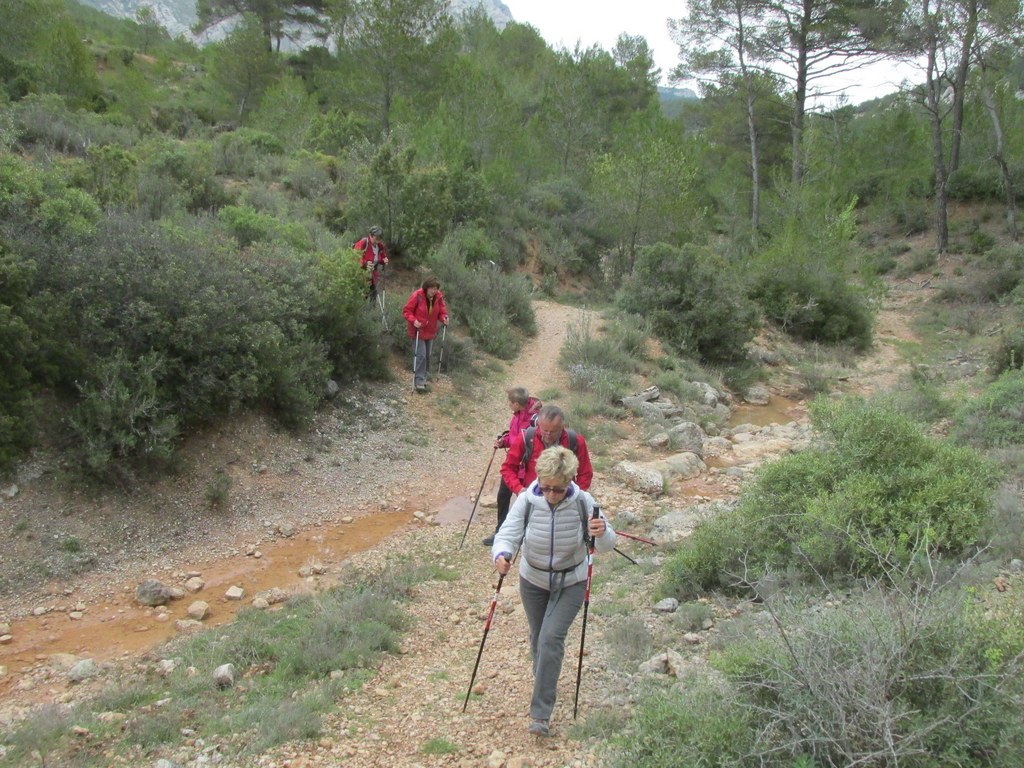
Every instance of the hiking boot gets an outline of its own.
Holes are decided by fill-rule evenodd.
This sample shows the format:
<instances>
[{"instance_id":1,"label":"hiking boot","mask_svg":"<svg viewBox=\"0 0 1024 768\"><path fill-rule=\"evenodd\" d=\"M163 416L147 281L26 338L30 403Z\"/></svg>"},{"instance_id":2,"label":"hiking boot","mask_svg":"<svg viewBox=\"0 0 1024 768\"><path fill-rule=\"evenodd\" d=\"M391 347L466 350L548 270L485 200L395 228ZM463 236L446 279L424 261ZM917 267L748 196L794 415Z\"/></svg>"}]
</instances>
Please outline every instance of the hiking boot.
<instances>
[{"instance_id":1,"label":"hiking boot","mask_svg":"<svg viewBox=\"0 0 1024 768\"><path fill-rule=\"evenodd\" d=\"M482 544L488 546L493 545L495 538L495 533L487 536L482 539Z\"/></svg>"},{"instance_id":2,"label":"hiking boot","mask_svg":"<svg viewBox=\"0 0 1024 768\"><path fill-rule=\"evenodd\" d=\"M532 719L528 729L529 733L538 736L549 736L549 726L547 720Z\"/></svg>"},{"instance_id":3,"label":"hiking boot","mask_svg":"<svg viewBox=\"0 0 1024 768\"><path fill-rule=\"evenodd\" d=\"M418 394L425 394L429 391L426 385L415 385L415 392Z\"/></svg>"}]
</instances>

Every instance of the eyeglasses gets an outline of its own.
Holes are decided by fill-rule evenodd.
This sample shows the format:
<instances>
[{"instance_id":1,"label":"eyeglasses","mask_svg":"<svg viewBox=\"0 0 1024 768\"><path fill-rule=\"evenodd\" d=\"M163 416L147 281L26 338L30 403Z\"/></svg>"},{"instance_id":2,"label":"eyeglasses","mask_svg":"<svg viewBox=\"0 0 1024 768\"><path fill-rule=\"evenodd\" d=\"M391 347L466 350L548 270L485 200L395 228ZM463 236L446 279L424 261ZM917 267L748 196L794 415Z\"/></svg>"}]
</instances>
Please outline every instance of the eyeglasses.
<instances>
[{"instance_id":1,"label":"eyeglasses","mask_svg":"<svg viewBox=\"0 0 1024 768\"><path fill-rule=\"evenodd\" d=\"M547 494L549 493L561 495L566 493L567 489L567 486L562 486L562 487L542 485L539 488L541 492Z\"/></svg>"}]
</instances>

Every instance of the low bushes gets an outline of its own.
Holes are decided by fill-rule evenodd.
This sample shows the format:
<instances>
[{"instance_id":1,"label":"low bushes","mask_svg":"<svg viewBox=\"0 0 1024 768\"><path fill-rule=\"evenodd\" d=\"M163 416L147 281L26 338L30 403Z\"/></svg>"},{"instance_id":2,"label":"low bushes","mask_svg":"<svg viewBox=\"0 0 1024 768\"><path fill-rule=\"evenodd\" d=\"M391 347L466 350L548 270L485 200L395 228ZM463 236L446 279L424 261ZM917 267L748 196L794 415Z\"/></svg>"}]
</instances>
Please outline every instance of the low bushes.
<instances>
[{"instance_id":1,"label":"low bushes","mask_svg":"<svg viewBox=\"0 0 1024 768\"><path fill-rule=\"evenodd\" d=\"M1024 702L1024 684L1020 675L1024 641L1019 609L993 613L977 601L956 574L890 590L877 585L820 610L770 599L765 603L772 617L755 636L735 639L711 658L711 670L694 669L682 685L643 694L631 723L619 738L616 765L649 768L685 765L770 767L863 765L931 768L971 764L1007 768L1017 764L1024 727L1019 719L1004 716Z\"/></svg>"},{"instance_id":2,"label":"low bushes","mask_svg":"<svg viewBox=\"0 0 1024 768\"><path fill-rule=\"evenodd\" d=\"M640 249L634 272L623 281L617 303L625 311L647 319L654 334L681 352L711 362L727 362L742 359L745 355L744 345L752 339L759 322L756 309L742 294L726 263L708 249L690 245L678 249L663 243Z\"/></svg>"},{"instance_id":3,"label":"low bushes","mask_svg":"<svg viewBox=\"0 0 1024 768\"><path fill-rule=\"evenodd\" d=\"M447 296L459 298L450 302L450 313L466 325L475 344L484 351L503 359L512 359L518 352L522 337L536 335L536 322L531 303L531 285L527 279L503 274L488 263L488 257L493 252L484 233L473 228L457 229L446 237L438 251L431 255L428 264L442 283L442 289Z\"/></svg>"},{"instance_id":4,"label":"low bushes","mask_svg":"<svg viewBox=\"0 0 1024 768\"><path fill-rule=\"evenodd\" d=\"M1014 445L1024 445L1024 370L1017 368L1005 371L975 399L966 405L956 420L955 434L961 441L984 448L999 448Z\"/></svg>"},{"instance_id":5,"label":"low bushes","mask_svg":"<svg viewBox=\"0 0 1024 768\"><path fill-rule=\"evenodd\" d=\"M811 410L816 426L830 444L772 462L760 471L756 483L743 493L737 506L700 526L667 565L661 591L684 598L712 588L746 588L765 573L791 570L816 577L879 576L890 563L908 563L917 551L958 554L978 537L987 514L995 476L993 468L973 451L927 438L915 424L889 406L870 405L857 401L838 403L817 400Z\"/></svg>"},{"instance_id":6,"label":"low bushes","mask_svg":"<svg viewBox=\"0 0 1024 768\"><path fill-rule=\"evenodd\" d=\"M853 260L852 242L856 226L854 213L855 199L844 210L830 210L818 201L795 196L789 203L790 208L774 225L776 230L765 248L755 257L748 276L750 297L760 306L767 318L798 339L832 344L847 342L859 350L867 349L872 339L873 314L865 289L852 284L850 264Z\"/></svg>"},{"instance_id":7,"label":"low bushes","mask_svg":"<svg viewBox=\"0 0 1024 768\"><path fill-rule=\"evenodd\" d=\"M9 469L31 441L32 427L32 404L31 377L28 367L36 349L32 333L23 316L28 299L28 287L32 279L33 265L14 258L0 243L0 474Z\"/></svg>"},{"instance_id":8,"label":"low bushes","mask_svg":"<svg viewBox=\"0 0 1024 768\"><path fill-rule=\"evenodd\" d=\"M559 359L560 365L568 371L570 388L582 392L592 392L607 403L633 390L633 374L638 371L640 358L635 357L636 349L630 342L631 335L620 336L600 335L593 329L588 319L584 317L569 326Z\"/></svg>"},{"instance_id":9,"label":"low bushes","mask_svg":"<svg viewBox=\"0 0 1024 768\"><path fill-rule=\"evenodd\" d=\"M384 372L384 347L366 340L379 334L379 327L363 314L365 280L349 253L312 256L281 244L259 243L243 254L218 238L215 227L183 229L147 224L126 216L101 219L94 235L75 241L66 250L50 249L38 257L31 316L38 350L29 362L40 383L46 377L73 396L73 411L69 422L85 468L98 477L117 476L125 463L162 461L172 456L178 434L189 425L209 422L245 408L266 407L286 426L306 424L323 396L325 381L332 373L349 377Z\"/></svg>"}]
</instances>

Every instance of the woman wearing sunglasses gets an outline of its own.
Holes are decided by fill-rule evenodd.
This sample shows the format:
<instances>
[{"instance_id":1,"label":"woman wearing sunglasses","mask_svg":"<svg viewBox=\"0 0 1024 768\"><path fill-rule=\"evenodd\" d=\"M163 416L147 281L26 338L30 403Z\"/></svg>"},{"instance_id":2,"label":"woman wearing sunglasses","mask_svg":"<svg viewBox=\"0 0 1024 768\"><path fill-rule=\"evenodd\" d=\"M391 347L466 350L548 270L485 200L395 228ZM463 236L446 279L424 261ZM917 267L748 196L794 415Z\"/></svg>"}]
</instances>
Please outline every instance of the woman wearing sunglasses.
<instances>
[{"instance_id":1,"label":"woman wearing sunglasses","mask_svg":"<svg viewBox=\"0 0 1024 768\"><path fill-rule=\"evenodd\" d=\"M516 499L492 546L492 558L499 573L508 574L515 551L522 550L519 569L521 601L529 623L531 655L533 663L534 685L530 709L530 733L547 736L564 654L565 637L584 601L587 575L588 539L594 537L596 551L607 552L615 548L616 534L602 514L592 519L596 501L573 481L579 467L577 457L568 448L556 446L543 450L536 463L537 479Z\"/></svg>"}]
</instances>

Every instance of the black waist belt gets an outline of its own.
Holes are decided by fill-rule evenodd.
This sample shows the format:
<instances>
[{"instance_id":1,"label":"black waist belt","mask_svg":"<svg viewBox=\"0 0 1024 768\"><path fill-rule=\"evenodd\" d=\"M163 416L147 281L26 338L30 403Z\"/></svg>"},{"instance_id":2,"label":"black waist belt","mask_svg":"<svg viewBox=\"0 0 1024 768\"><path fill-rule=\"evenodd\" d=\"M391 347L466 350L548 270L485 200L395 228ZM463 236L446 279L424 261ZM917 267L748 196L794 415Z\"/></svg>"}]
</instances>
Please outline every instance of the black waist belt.
<instances>
[{"instance_id":1,"label":"black waist belt","mask_svg":"<svg viewBox=\"0 0 1024 768\"><path fill-rule=\"evenodd\" d=\"M584 561L581 561L568 568L562 569L554 569L536 566L528 562L532 568L544 572L558 574L566 574L577 569Z\"/></svg>"}]
</instances>

